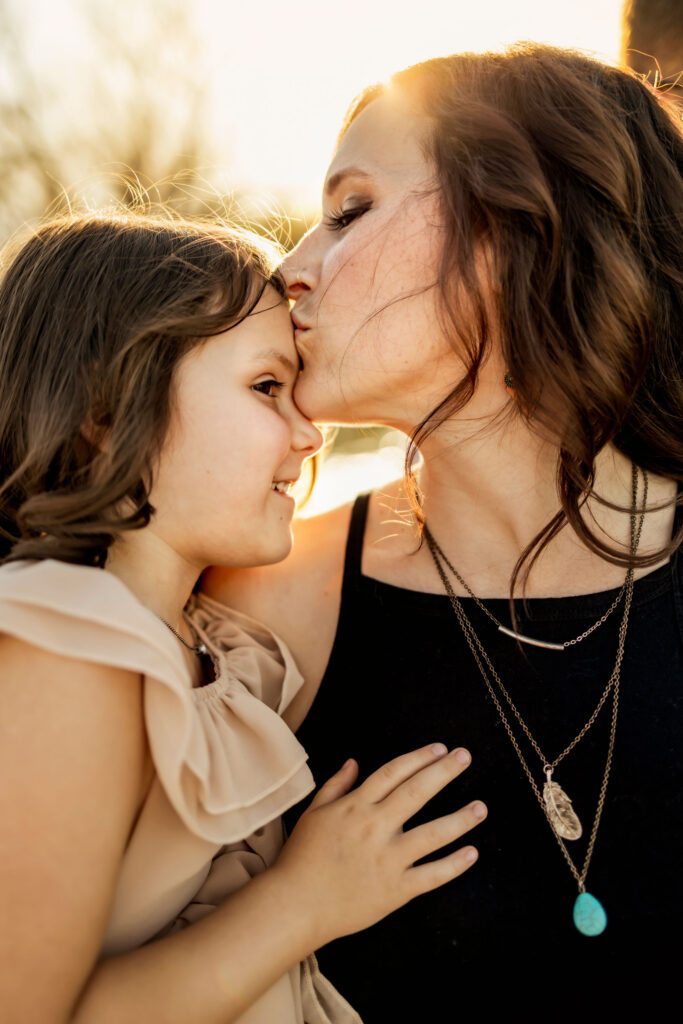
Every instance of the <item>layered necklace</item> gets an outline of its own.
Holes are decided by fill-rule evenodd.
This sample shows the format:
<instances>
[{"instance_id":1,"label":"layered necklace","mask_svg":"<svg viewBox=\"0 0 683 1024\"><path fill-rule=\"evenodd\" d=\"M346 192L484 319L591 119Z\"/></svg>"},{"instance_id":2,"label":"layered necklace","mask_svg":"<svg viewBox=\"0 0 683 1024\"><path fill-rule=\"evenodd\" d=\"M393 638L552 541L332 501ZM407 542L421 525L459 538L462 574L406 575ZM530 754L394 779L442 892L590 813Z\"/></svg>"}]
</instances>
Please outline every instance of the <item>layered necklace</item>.
<instances>
[{"instance_id":1,"label":"layered necklace","mask_svg":"<svg viewBox=\"0 0 683 1024\"><path fill-rule=\"evenodd\" d=\"M630 520L630 549L631 559L622 588L604 615L586 631L575 638L558 645L532 638L503 626L476 596L447 558L425 523L424 534L438 573L460 626L503 725L540 806L556 838L565 860L578 886L578 895L574 903L573 918L576 927L583 935L596 935L604 931L608 920L605 911L599 900L587 891L585 884L603 810L613 755L619 700L620 675L633 593L634 571L633 564L642 532L648 489L648 474L643 470L643 511L637 516L638 468L632 464L632 500ZM485 614L493 621L501 632L522 642L560 652L579 643L602 625L623 599L624 603L614 668L594 710L584 725L561 753L551 760L544 753L510 696L455 593L446 572L447 567ZM583 833L583 828L568 796L553 777L556 768L580 742L592 726L611 694L612 701L611 725L603 775L594 819L583 864L579 871L567 848L564 840L577 840ZM504 704L515 719L540 761L545 780L541 788L523 754Z\"/></svg>"}]
</instances>

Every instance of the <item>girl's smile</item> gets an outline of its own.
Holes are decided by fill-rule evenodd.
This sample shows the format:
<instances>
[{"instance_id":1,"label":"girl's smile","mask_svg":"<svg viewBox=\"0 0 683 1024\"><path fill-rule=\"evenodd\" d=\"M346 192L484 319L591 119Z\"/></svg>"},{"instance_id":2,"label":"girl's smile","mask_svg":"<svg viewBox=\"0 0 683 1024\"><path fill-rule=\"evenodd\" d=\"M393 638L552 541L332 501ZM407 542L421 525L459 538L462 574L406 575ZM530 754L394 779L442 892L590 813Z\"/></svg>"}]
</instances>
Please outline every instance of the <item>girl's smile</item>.
<instances>
[{"instance_id":1,"label":"girl's smile","mask_svg":"<svg viewBox=\"0 0 683 1024\"><path fill-rule=\"evenodd\" d=\"M252 313L235 327L193 349L177 368L174 417L160 459L151 498L157 511L149 527L186 558L202 567L208 564L252 565L284 558L291 545L290 525L295 503L289 492L301 473L302 463L317 451L322 441L319 431L299 411L293 401L293 390L299 368L287 305L269 286Z\"/></svg>"}]
</instances>

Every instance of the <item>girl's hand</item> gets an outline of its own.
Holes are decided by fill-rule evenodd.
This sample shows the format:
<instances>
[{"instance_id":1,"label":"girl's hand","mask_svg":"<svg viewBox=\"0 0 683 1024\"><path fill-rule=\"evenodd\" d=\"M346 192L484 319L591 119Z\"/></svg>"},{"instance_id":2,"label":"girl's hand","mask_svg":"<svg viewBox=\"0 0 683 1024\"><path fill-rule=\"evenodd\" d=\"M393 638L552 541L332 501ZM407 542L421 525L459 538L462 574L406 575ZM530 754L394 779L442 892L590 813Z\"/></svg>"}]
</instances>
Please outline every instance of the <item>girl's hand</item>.
<instances>
[{"instance_id":1,"label":"girl's hand","mask_svg":"<svg viewBox=\"0 0 683 1024\"><path fill-rule=\"evenodd\" d=\"M333 939L366 928L415 897L453 880L477 860L477 850L470 845L438 860L414 867L414 863L462 836L485 818L488 809L478 800L453 813L404 832L402 825L442 788L458 776L470 763L470 754L461 747L447 754L444 745L437 744L406 754L382 766L354 791L349 792L359 772L356 761L348 761L341 770L324 784L298 822L272 871L279 872L283 884L295 890L300 913L309 912L314 931L316 948Z\"/></svg>"}]
</instances>

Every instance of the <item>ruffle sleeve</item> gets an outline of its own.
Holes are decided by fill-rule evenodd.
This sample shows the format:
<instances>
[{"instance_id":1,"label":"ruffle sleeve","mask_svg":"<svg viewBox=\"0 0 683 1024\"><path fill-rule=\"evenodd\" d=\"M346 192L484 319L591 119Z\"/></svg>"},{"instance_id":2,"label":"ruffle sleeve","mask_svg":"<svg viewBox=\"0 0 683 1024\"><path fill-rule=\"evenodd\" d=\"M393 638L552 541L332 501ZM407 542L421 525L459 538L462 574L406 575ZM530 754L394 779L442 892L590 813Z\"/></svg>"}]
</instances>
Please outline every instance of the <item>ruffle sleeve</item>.
<instances>
[{"instance_id":1,"label":"ruffle sleeve","mask_svg":"<svg viewBox=\"0 0 683 1024\"><path fill-rule=\"evenodd\" d=\"M193 598L189 610L193 623L205 636L216 665L216 680L207 686L193 689L177 640L151 610L142 605L119 579L105 570L48 560L10 563L0 568L0 630L56 653L138 672L144 677L144 715L153 763L169 802L190 832L214 844L226 844L244 838L305 797L314 787L305 752L280 716L303 682L285 645L261 626L205 597Z\"/></svg>"}]
</instances>

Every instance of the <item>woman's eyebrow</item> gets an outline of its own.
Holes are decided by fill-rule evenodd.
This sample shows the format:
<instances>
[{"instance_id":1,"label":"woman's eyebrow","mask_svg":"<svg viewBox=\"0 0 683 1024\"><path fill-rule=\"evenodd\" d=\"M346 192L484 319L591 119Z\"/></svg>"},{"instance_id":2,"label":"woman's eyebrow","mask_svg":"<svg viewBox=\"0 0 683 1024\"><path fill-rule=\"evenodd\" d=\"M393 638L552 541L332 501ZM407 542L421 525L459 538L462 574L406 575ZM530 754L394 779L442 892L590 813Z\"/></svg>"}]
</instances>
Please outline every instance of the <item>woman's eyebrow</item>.
<instances>
[{"instance_id":1,"label":"woman's eyebrow","mask_svg":"<svg viewBox=\"0 0 683 1024\"><path fill-rule=\"evenodd\" d=\"M353 166L349 166L336 172L327 180L324 190L326 194L330 194L337 189L340 183L347 178L352 177L366 179L370 179L371 175L360 168Z\"/></svg>"},{"instance_id":2,"label":"woman's eyebrow","mask_svg":"<svg viewBox=\"0 0 683 1024\"><path fill-rule=\"evenodd\" d=\"M272 348L258 351L254 355L254 359L268 361L276 361L293 375L298 376L299 369L297 365L287 356L276 349Z\"/></svg>"}]
</instances>

